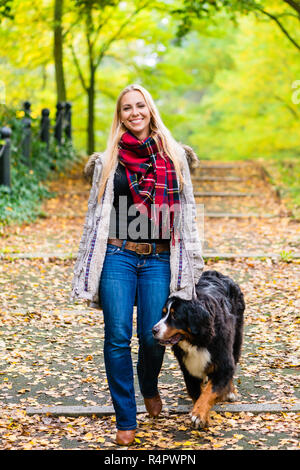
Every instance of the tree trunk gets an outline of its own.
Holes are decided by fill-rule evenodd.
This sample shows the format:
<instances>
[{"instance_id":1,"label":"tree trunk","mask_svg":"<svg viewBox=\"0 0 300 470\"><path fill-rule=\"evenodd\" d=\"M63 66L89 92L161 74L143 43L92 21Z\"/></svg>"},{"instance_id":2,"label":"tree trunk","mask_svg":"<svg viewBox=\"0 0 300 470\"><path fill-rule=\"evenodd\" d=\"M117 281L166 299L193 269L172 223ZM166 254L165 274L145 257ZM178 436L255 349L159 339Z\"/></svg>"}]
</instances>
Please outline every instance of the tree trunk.
<instances>
[{"instance_id":1,"label":"tree trunk","mask_svg":"<svg viewBox=\"0 0 300 470\"><path fill-rule=\"evenodd\" d=\"M63 64L63 46L62 23L63 0L55 0L54 11L54 52L55 72L56 82L57 98L57 102L66 102L67 100L65 82Z\"/></svg>"},{"instance_id":2,"label":"tree trunk","mask_svg":"<svg viewBox=\"0 0 300 470\"><path fill-rule=\"evenodd\" d=\"M88 95L88 106L87 139L87 145L88 155L92 154L95 150L95 133L94 129L95 113L95 71L93 66L91 66L90 75L90 83L87 91Z\"/></svg>"}]
</instances>

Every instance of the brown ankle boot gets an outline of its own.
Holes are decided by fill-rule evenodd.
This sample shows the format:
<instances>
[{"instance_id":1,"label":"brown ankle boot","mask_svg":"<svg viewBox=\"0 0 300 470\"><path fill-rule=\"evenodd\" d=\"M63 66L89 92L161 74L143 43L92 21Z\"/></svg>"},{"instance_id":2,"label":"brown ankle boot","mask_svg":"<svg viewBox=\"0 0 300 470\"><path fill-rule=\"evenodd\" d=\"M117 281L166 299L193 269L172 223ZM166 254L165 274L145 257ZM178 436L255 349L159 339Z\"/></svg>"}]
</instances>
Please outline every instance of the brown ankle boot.
<instances>
[{"instance_id":1,"label":"brown ankle boot","mask_svg":"<svg viewBox=\"0 0 300 470\"><path fill-rule=\"evenodd\" d=\"M147 411L151 417L157 417L161 411L162 409L162 402L159 394L158 394L152 398L144 398L144 400L145 406Z\"/></svg>"},{"instance_id":2,"label":"brown ankle boot","mask_svg":"<svg viewBox=\"0 0 300 470\"><path fill-rule=\"evenodd\" d=\"M120 445L128 446L132 444L134 442L135 438L135 429L133 430L119 430L117 431L116 440L117 444Z\"/></svg>"}]
</instances>

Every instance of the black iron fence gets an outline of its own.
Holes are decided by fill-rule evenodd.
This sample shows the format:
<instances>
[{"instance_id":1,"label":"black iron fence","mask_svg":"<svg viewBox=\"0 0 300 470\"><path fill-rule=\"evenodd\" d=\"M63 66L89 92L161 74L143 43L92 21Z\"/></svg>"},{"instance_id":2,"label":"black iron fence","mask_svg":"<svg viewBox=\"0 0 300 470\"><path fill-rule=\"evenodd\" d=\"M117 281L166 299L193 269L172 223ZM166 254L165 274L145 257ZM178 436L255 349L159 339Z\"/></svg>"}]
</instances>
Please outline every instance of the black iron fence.
<instances>
[{"instance_id":1,"label":"black iron fence","mask_svg":"<svg viewBox=\"0 0 300 470\"><path fill-rule=\"evenodd\" d=\"M10 158L11 136L12 132L10 128L6 127L2 127L0 130L1 143L0 144L0 185L4 185L10 187L11 187L10 164Z\"/></svg>"},{"instance_id":2,"label":"black iron fence","mask_svg":"<svg viewBox=\"0 0 300 470\"><path fill-rule=\"evenodd\" d=\"M56 110L55 122L53 126L51 125L50 110L47 108L42 109L41 113L39 137L40 141L45 143L47 150L49 150L49 144L52 133L57 145L61 146L67 141L71 141L72 137L72 127L71 122L72 106L70 102L65 103L57 103ZM0 128L0 185L11 187L10 166L11 145L12 131L8 126ZM20 157L25 165L31 168L32 139L31 124L32 126L31 107L31 103L26 100L23 104L22 133L20 150L21 154Z\"/></svg>"}]
</instances>

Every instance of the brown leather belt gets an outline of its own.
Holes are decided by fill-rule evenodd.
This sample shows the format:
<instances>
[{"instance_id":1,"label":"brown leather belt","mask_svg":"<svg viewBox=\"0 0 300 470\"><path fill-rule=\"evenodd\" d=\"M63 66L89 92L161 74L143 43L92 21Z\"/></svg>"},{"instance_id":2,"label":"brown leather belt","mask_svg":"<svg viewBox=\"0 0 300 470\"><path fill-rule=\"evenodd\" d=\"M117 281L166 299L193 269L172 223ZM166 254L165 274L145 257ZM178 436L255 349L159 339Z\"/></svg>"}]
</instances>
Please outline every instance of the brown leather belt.
<instances>
[{"instance_id":1,"label":"brown leather belt","mask_svg":"<svg viewBox=\"0 0 300 470\"><path fill-rule=\"evenodd\" d=\"M153 250L153 247L151 243L136 242L126 241L124 249L125 248L129 250L134 251L138 254L152 254ZM160 253L164 251L169 251L170 247L169 242L163 242L161 243L155 243L156 249L156 253ZM122 248L123 240L119 239L114 239L108 238L107 244L108 243Z\"/></svg>"}]
</instances>

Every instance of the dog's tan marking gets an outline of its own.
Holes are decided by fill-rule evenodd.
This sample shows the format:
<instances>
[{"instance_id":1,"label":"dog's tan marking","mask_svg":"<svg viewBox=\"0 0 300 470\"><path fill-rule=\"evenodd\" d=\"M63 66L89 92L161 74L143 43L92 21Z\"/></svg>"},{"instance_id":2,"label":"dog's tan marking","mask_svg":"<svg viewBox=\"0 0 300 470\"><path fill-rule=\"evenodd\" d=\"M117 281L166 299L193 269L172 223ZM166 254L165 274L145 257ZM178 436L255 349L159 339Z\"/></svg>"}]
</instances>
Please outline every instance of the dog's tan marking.
<instances>
[{"instance_id":1,"label":"dog's tan marking","mask_svg":"<svg viewBox=\"0 0 300 470\"><path fill-rule=\"evenodd\" d=\"M200 427L201 428L205 427L208 423L208 419L210 410L215 403L217 399L217 393L213 392L212 387L212 382L209 380L204 386L200 396L194 405L192 412L192 420L196 427Z\"/></svg>"},{"instance_id":2,"label":"dog's tan marking","mask_svg":"<svg viewBox=\"0 0 300 470\"><path fill-rule=\"evenodd\" d=\"M177 334L181 334L185 335L185 331L183 330L172 328L167 326L163 334L159 336L156 336L163 340L168 340L173 336Z\"/></svg>"}]
</instances>

